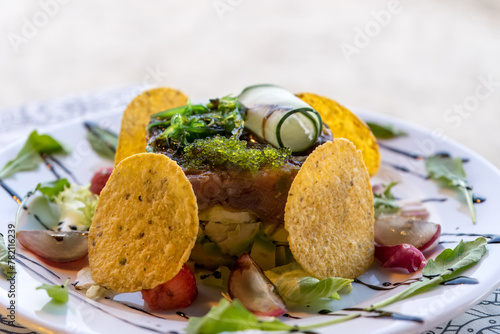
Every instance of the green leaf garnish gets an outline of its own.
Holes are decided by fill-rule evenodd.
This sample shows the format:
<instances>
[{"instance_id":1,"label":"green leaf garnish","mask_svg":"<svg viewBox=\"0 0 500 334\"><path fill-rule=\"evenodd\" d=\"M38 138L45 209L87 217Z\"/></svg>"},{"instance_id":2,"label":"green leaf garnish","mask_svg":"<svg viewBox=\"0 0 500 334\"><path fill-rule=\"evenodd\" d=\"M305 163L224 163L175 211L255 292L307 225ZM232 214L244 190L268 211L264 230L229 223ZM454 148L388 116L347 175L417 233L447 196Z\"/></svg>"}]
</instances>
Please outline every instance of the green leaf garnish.
<instances>
[{"instance_id":1,"label":"green leaf garnish","mask_svg":"<svg viewBox=\"0 0 500 334\"><path fill-rule=\"evenodd\" d=\"M354 280L336 277L332 277L320 280L311 276L296 262L290 264L272 269L265 272L265 274L277 288L280 295L287 301L299 304L306 304L318 299L322 298L341 299L337 292L348 286Z\"/></svg>"},{"instance_id":2,"label":"green leaf garnish","mask_svg":"<svg viewBox=\"0 0 500 334\"><path fill-rule=\"evenodd\" d=\"M463 239L454 249L446 249L437 256L435 260L430 259L422 272L423 276L421 281L410 284L408 288L397 294L366 309L369 310L374 310L394 303L434 288L441 284L454 278L461 272L479 261L486 252L487 239L480 237L473 241L463 243Z\"/></svg>"},{"instance_id":3,"label":"green leaf garnish","mask_svg":"<svg viewBox=\"0 0 500 334\"><path fill-rule=\"evenodd\" d=\"M374 200L375 218L378 218L382 213L389 214L395 214L399 212L400 208L397 204L394 196L390 190L398 183L396 182L392 182L388 185L382 185L384 188L384 192L381 194L374 194Z\"/></svg>"},{"instance_id":4,"label":"green leaf garnish","mask_svg":"<svg viewBox=\"0 0 500 334\"><path fill-rule=\"evenodd\" d=\"M472 221L475 225L476 221L475 210L473 203L473 196L471 190L471 188L468 183L461 158L455 158L439 155L433 155L435 156L430 156L425 159L425 164L429 177L438 182L443 187L453 189L463 194L469 209Z\"/></svg>"},{"instance_id":5,"label":"green leaf garnish","mask_svg":"<svg viewBox=\"0 0 500 334\"><path fill-rule=\"evenodd\" d=\"M367 124L376 138L381 139L390 139L402 136L406 136L407 134L406 132L396 128L392 125L389 124L383 125L371 122L367 122L366 125Z\"/></svg>"},{"instance_id":6,"label":"green leaf garnish","mask_svg":"<svg viewBox=\"0 0 500 334\"><path fill-rule=\"evenodd\" d=\"M337 318L333 320L314 325L298 326L294 326L286 324L275 318L272 320L260 320L254 314L249 311L237 300L230 302L225 299L221 299L218 305L213 307L204 317L190 317L186 331L188 333L194 334L199 333L215 333L228 332L250 330L250 329L266 331L297 331L297 332L335 324L349 320L358 317L358 313L351 315Z\"/></svg>"},{"instance_id":7,"label":"green leaf garnish","mask_svg":"<svg viewBox=\"0 0 500 334\"><path fill-rule=\"evenodd\" d=\"M11 177L18 172L36 170L39 164L42 161L41 154L52 154L56 153L63 154L67 154L68 150L64 146L49 135L39 135L35 129L29 136L24 145L15 158L9 161L0 171L0 179Z\"/></svg>"},{"instance_id":8,"label":"green leaf garnish","mask_svg":"<svg viewBox=\"0 0 500 334\"><path fill-rule=\"evenodd\" d=\"M63 178L64 179L60 179L53 181L42 183L40 183L36 186L35 191L39 191L43 194L48 196L51 200L55 197L66 188L70 188L70 184L67 179Z\"/></svg>"},{"instance_id":9,"label":"green leaf garnish","mask_svg":"<svg viewBox=\"0 0 500 334\"><path fill-rule=\"evenodd\" d=\"M99 155L104 158L114 161L116 150L118 143L118 136L114 133L95 124L91 122L85 122L84 124L87 129L87 138L93 150Z\"/></svg>"},{"instance_id":10,"label":"green leaf garnish","mask_svg":"<svg viewBox=\"0 0 500 334\"><path fill-rule=\"evenodd\" d=\"M60 303L67 303L69 294L67 285L69 281L69 277L63 285L51 285L43 284L35 289L37 290L42 289L47 291L48 296L52 298L53 301Z\"/></svg>"},{"instance_id":11,"label":"green leaf garnish","mask_svg":"<svg viewBox=\"0 0 500 334\"><path fill-rule=\"evenodd\" d=\"M8 279L10 279L15 276L16 272L14 259L12 257L9 261L9 250L6 245L4 241L3 234L0 233L1 238L0 239L0 267L2 270L2 274Z\"/></svg>"}]
</instances>

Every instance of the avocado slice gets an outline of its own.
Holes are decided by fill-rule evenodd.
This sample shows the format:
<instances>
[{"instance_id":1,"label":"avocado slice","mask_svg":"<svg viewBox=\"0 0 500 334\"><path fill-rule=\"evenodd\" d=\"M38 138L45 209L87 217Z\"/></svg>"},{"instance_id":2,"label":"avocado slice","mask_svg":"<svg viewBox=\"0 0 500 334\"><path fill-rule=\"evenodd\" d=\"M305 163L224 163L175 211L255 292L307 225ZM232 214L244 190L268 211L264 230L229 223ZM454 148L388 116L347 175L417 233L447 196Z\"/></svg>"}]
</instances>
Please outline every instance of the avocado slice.
<instances>
[{"instance_id":1,"label":"avocado slice","mask_svg":"<svg viewBox=\"0 0 500 334\"><path fill-rule=\"evenodd\" d=\"M272 268L276 267L276 246L262 233L256 236L251 250L250 255L253 259L263 271L272 269Z\"/></svg>"},{"instance_id":2,"label":"avocado slice","mask_svg":"<svg viewBox=\"0 0 500 334\"><path fill-rule=\"evenodd\" d=\"M191 252L190 259L194 261L198 265L206 269L214 270L221 266L231 267L234 265L236 258L222 253L220 249L216 243L210 242L205 242L201 243L196 243Z\"/></svg>"},{"instance_id":3,"label":"avocado slice","mask_svg":"<svg viewBox=\"0 0 500 334\"><path fill-rule=\"evenodd\" d=\"M295 261L295 260L289 246L281 245L276 247L276 266L282 266L290 263Z\"/></svg>"},{"instance_id":4,"label":"avocado slice","mask_svg":"<svg viewBox=\"0 0 500 334\"><path fill-rule=\"evenodd\" d=\"M239 256L248 249L258 231L259 231L260 223L223 223L210 221L205 226L204 232L207 237L218 245L223 254Z\"/></svg>"}]
</instances>

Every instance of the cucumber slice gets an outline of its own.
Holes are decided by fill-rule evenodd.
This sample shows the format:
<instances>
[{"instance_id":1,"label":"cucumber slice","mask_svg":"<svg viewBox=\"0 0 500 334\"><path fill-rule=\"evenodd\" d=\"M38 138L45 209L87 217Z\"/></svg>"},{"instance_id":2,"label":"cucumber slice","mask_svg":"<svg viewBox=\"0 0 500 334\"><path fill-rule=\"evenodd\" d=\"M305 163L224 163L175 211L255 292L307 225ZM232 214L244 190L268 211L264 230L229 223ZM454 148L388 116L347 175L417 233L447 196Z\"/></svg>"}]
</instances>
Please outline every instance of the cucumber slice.
<instances>
[{"instance_id":1,"label":"cucumber slice","mask_svg":"<svg viewBox=\"0 0 500 334\"><path fill-rule=\"evenodd\" d=\"M322 122L321 117L318 112L300 99L282 87L274 85L266 84L246 87L238 97L239 101L246 107L245 123L245 127L274 146L279 148L284 147L290 148L293 153L304 151L314 145L322 129Z\"/></svg>"}]
</instances>

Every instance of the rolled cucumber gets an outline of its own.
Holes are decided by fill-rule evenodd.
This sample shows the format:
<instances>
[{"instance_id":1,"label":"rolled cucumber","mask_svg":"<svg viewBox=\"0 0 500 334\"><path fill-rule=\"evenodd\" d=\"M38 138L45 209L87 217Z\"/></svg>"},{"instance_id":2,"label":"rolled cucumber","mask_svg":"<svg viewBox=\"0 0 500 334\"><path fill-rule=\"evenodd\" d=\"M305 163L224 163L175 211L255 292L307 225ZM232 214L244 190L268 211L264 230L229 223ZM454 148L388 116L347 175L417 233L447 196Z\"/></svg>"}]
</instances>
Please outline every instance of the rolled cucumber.
<instances>
[{"instance_id":1,"label":"rolled cucumber","mask_svg":"<svg viewBox=\"0 0 500 334\"><path fill-rule=\"evenodd\" d=\"M246 87L238 97L238 99L246 108L245 121L244 126L252 132L272 145L279 148L286 147L290 148L293 153L304 151L314 145L321 132L322 126L322 122L320 114L306 103L282 87L268 84Z\"/></svg>"}]
</instances>

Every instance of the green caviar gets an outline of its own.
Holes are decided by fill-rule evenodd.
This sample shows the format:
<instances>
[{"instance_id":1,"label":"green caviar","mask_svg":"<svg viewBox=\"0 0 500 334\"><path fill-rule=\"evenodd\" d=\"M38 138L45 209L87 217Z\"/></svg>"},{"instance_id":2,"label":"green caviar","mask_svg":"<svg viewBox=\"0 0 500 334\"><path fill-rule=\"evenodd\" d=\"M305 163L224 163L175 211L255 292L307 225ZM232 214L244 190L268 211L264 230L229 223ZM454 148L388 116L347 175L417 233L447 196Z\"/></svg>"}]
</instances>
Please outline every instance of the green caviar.
<instances>
[{"instance_id":1,"label":"green caviar","mask_svg":"<svg viewBox=\"0 0 500 334\"><path fill-rule=\"evenodd\" d=\"M233 137L229 138L218 136L197 140L193 143L185 146L184 151L185 167L197 169L201 167L216 168L239 169L248 170L254 172L265 166L277 168L283 165L287 159L291 158L291 151L287 148L277 149L270 146L264 146L261 148L247 148L247 141L241 141Z\"/></svg>"}]
</instances>

